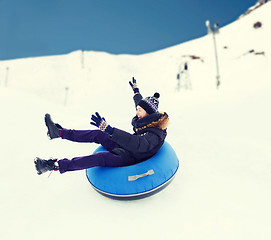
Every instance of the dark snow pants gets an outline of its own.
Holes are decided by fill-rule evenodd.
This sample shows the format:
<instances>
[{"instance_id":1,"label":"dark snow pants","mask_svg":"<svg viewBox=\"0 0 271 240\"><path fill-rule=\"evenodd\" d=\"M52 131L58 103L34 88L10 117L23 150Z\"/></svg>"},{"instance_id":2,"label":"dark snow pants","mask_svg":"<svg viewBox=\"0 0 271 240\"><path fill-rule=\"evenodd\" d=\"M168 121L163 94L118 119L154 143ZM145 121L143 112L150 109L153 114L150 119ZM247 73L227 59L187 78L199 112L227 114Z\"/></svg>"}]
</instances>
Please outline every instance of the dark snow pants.
<instances>
[{"instance_id":1,"label":"dark snow pants","mask_svg":"<svg viewBox=\"0 0 271 240\"><path fill-rule=\"evenodd\" d=\"M60 174L69 171L81 170L97 166L105 166L116 167L125 166L129 165L126 160L125 160L120 156L110 152L117 146L117 144L111 140L108 134L99 130L73 130L63 129L61 132L61 138L64 139L76 142L88 143L92 143L92 142L100 144L109 151L109 152L105 152L97 153L91 155L79 157L72 158L71 160L65 158L65 159L58 160Z\"/></svg>"}]
</instances>

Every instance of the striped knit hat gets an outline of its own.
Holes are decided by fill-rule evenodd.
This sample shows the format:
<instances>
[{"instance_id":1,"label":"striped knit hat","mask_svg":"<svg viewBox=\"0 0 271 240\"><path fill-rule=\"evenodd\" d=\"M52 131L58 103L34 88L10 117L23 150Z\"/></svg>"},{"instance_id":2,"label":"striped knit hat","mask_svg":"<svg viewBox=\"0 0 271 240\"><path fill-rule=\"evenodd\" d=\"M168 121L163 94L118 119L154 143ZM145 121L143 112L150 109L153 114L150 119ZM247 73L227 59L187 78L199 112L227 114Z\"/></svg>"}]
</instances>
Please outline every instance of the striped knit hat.
<instances>
[{"instance_id":1,"label":"striped knit hat","mask_svg":"<svg viewBox=\"0 0 271 240\"><path fill-rule=\"evenodd\" d=\"M142 107L148 114L150 114L158 112L158 108L159 102L158 97L159 99L160 95L159 93L155 93L152 97L146 97L146 98L139 101L138 105Z\"/></svg>"}]
</instances>

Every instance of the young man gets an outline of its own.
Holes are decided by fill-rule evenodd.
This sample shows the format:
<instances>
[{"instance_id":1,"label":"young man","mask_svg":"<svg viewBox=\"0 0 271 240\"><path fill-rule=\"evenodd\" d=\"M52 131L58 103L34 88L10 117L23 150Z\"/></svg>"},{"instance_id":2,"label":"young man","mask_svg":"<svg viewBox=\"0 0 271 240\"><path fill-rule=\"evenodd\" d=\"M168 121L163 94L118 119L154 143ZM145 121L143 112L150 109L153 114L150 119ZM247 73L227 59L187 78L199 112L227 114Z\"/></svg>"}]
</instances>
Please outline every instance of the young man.
<instances>
[{"instance_id":1,"label":"young man","mask_svg":"<svg viewBox=\"0 0 271 240\"><path fill-rule=\"evenodd\" d=\"M169 121L168 114L158 112L159 98L159 94L155 92L154 96L143 99L136 84L136 81L133 77L133 82L129 82L134 92L134 100L136 108L136 115L132 120L132 124L134 132L133 135L120 129L111 127L97 112L91 118L91 124L99 128L99 130L74 130L62 128L59 124L55 124L52 120L49 114L45 114L45 122L48 129L48 135L50 139L60 138L76 142L87 142L100 144L108 150L108 152L101 152L86 156L71 158L73 159L51 159L47 160L36 158L34 162L39 175L51 170L59 171L61 174L70 171L81 170L97 166L103 166L118 167L132 165L146 160L156 154L157 152L163 144L167 134L166 129Z\"/></svg>"}]
</instances>

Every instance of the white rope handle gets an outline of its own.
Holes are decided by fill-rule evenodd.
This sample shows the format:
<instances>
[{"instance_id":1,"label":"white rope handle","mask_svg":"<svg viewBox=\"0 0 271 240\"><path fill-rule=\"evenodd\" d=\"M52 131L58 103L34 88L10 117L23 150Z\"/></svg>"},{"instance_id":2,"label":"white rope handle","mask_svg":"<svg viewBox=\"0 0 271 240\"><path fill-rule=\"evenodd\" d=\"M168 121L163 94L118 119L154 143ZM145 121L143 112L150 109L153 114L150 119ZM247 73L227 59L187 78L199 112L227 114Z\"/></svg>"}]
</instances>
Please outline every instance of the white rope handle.
<instances>
[{"instance_id":1,"label":"white rope handle","mask_svg":"<svg viewBox=\"0 0 271 240\"><path fill-rule=\"evenodd\" d=\"M152 169L150 170L145 173L137 175L132 176L128 176L128 181L134 181L138 179L146 176L153 175L154 174L154 170Z\"/></svg>"}]
</instances>

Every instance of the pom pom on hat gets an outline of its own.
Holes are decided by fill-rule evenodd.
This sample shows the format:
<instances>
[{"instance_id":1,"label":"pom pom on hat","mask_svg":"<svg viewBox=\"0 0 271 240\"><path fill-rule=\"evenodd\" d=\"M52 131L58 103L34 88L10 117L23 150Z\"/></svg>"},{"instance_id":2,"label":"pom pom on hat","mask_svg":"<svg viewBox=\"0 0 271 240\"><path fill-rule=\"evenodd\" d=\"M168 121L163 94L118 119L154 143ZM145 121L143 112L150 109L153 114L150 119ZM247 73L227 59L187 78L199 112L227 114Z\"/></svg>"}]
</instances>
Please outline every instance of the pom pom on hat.
<instances>
[{"instance_id":1,"label":"pom pom on hat","mask_svg":"<svg viewBox=\"0 0 271 240\"><path fill-rule=\"evenodd\" d=\"M155 113L158 112L159 101L158 99L160 96L160 94L156 92L152 97L146 97L146 98L141 100L138 104L140 106L149 114Z\"/></svg>"},{"instance_id":2,"label":"pom pom on hat","mask_svg":"<svg viewBox=\"0 0 271 240\"><path fill-rule=\"evenodd\" d=\"M156 92L153 96L153 97L158 98L160 97L160 94Z\"/></svg>"}]
</instances>

